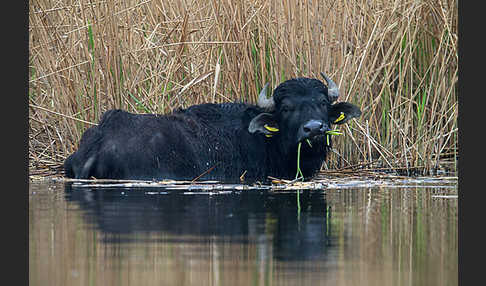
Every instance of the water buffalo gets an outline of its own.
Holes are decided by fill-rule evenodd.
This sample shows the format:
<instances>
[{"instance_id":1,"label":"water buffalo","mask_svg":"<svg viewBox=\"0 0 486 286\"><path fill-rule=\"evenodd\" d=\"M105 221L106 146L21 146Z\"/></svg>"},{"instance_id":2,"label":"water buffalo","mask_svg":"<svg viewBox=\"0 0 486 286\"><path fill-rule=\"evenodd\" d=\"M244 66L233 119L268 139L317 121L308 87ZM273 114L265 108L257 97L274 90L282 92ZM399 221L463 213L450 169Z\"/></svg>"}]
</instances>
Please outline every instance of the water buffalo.
<instances>
[{"instance_id":1,"label":"water buffalo","mask_svg":"<svg viewBox=\"0 0 486 286\"><path fill-rule=\"evenodd\" d=\"M326 132L330 130L332 124L341 124L361 115L360 109L355 105L345 102L334 103L340 94L337 85L323 73L321 73L327 83L327 87L321 80L309 78L297 78L288 80L280 84L274 91L271 97L266 96L268 83L261 91L257 105L242 103L203 104L195 105L185 109L178 109L167 115L151 114L134 114L120 110L110 110L104 113L98 125L87 129L81 139L78 150L67 158L64 165L66 176L70 178L153 179L167 179L188 180L199 179L229 182L238 182L243 179L247 182L266 181L269 176L286 179L295 179L297 169L297 153L299 142L303 142L300 151L300 166L303 176L307 179L313 177L319 170L326 157L331 140L327 139Z\"/></svg>"}]
</instances>

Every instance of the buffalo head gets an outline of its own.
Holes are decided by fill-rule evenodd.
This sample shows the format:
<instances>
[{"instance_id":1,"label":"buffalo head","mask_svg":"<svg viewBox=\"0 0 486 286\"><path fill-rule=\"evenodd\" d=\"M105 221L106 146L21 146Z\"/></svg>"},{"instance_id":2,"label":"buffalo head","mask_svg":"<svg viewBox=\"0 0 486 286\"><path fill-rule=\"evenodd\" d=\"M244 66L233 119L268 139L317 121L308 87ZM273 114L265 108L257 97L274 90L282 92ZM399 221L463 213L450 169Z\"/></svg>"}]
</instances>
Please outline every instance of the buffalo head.
<instances>
[{"instance_id":1,"label":"buffalo head","mask_svg":"<svg viewBox=\"0 0 486 286\"><path fill-rule=\"evenodd\" d=\"M344 102L334 103L339 96L339 90L336 84L322 72L321 74L328 85L317 79L307 78L299 78L287 80L279 85L274 91L273 95L269 98L266 97L268 82L264 87L259 95L258 106L266 110L251 120L248 129L250 133L262 133L269 137L279 137L279 141L283 148L288 150L304 140L323 142L327 131L331 130L331 124L343 124L352 119L361 115L360 109L356 106L350 103Z\"/></svg>"}]
</instances>

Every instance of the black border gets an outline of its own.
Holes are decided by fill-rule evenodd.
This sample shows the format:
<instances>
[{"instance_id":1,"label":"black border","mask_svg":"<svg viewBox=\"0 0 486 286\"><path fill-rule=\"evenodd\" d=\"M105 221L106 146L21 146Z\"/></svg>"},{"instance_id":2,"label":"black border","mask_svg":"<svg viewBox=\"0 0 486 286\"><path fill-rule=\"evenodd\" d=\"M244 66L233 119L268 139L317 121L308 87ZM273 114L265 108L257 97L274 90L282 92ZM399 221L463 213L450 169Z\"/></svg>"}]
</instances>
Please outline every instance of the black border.
<instances>
[{"instance_id":1,"label":"black border","mask_svg":"<svg viewBox=\"0 0 486 286\"><path fill-rule=\"evenodd\" d=\"M480 148L479 144L484 145L484 139L480 138L484 119L481 118L484 112L476 113L472 106L479 108L485 105L477 101L484 95L481 87L476 87L477 83L481 84L485 82L483 72L473 67L479 63L477 56L482 53L474 53L475 48L481 49L484 45L481 40L484 16L481 9L476 9L477 14L473 13L471 5L467 8L465 3L471 2L457 0L458 10L458 48L459 66L457 86L458 92L458 146L459 150L458 171L458 265L459 275L458 280L461 285L475 285L481 278L473 274L484 272L481 261L476 262L473 256L482 252L480 248L484 241L481 236L484 215L480 211L484 201L476 195L485 196L481 183L475 184L474 179L481 178L485 176L481 167ZM474 229L475 233L466 234ZM475 160L477 166L473 165ZM470 135L474 135L475 139Z\"/></svg>"}]
</instances>

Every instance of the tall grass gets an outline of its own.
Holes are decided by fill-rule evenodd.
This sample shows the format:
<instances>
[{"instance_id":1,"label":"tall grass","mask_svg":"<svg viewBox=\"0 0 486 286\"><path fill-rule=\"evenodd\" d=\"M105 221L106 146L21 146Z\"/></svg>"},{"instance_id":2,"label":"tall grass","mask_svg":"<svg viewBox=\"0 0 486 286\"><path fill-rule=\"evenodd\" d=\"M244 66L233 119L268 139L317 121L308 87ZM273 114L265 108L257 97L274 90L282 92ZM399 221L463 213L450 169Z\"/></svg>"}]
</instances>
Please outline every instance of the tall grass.
<instances>
[{"instance_id":1,"label":"tall grass","mask_svg":"<svg viewBox=\"0 0 486 286\"><path fill-rule=\"evenodd\" d=\"M204 102L255 101L260 88L268 81L273 88L286 79L302 76L319 78L319 72L325 72L334 79L341 89L340 101L349 101L361 107L364 115L341 128L345 135L334 139L334 150L324 168L339 168L359 164L370 164L376 167L432 170L445 158L452 158L454 169L457 158L457 94L456 83L458 78L457 25L457 0L395 1L298 1L294 0L278 1L188 1L140 0L60 1L30 0L29 21L29 166L32 171L46 168L57 169L68 154L75 150L84 130L96 123L102 113L110 108L122 108L132 112L151 112L164 113L176 108Z\"/></svg>"}]
</instances>

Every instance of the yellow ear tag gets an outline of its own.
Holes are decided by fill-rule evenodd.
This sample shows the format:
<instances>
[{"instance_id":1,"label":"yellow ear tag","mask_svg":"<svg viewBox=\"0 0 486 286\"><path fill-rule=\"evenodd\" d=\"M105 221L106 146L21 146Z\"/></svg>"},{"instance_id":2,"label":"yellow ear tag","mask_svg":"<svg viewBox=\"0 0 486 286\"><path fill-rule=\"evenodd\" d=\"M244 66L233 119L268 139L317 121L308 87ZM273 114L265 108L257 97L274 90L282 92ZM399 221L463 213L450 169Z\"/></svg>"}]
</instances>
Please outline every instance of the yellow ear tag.
<instances>
[{"instance_id":1,"label":"yellow ear tag","mask_svg":"<svg viewBox=\"0 0 486 286\"><path fill-rule=\"evenodd\" d=\"M265 123L264 128L272 132L277 132L280 130L277 128L269 126L266 124Z\"/></svg>"},{"instance_id":2,"label":"yellow ear tag","mask_svg":"<svg viewBox=\"0 0 486 286\"><path fill-rule=\"evenodd\" d=\"M344 113L342 112L341 112L339 117L333 122L336 123L343 120L345 117Z\"/></svg>"},{"instance_id":3,"label":"yellow ear tag","mask_svg":"<svg viewBox=\"0 0 486 286\"><path fill-rule=\"evenodd\" d=\"M269 138L273 136L272 134L265 134L266 137Z\"/></svg>"}]
</instances>

